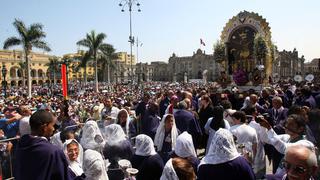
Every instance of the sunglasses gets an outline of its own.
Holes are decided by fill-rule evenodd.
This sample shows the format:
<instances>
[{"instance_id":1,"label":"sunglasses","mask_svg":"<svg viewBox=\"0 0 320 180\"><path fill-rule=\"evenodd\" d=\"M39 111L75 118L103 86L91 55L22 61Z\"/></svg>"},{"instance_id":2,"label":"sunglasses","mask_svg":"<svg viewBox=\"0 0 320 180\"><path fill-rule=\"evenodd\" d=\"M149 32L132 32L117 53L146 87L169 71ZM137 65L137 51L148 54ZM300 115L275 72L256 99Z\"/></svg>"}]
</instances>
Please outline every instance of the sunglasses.
<instances>
[{"instance_id":1,"label":"sunglasses","mask_svg":"<svg viewBox=\"0 0 320 180\"><path fill-rule=\"evenodd\" d=\"M295 172L299 174L302 174L306 172L307 170L307 169L301 166L294 165L289 163L285 161L284 160L283 165L287 171L291 169Z\"/></svg>"}]
</instances>

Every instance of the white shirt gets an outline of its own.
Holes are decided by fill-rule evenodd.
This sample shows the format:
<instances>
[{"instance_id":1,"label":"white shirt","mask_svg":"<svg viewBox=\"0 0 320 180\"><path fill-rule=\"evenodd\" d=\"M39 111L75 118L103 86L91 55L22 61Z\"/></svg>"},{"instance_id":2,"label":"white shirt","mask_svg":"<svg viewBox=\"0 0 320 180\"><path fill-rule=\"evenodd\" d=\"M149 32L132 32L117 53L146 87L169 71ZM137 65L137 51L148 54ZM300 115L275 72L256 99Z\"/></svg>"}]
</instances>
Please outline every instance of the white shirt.
<instances>
[{"instance_id":1,"label":"white shirt","mask_svg":"<svg viewBox=\"0 0 320 180\"><path fill-rule=\"evenodd\" d=\"M252 146L254 143L258 143L258 141L257 134L255 129L245 124L240 124L230 127L231 134L232 133L235 137L236 135L237 140L237 144L244 144L247 150L251 152L252 152Z\"/></svg>"},{"instance_id":2,"label":"white shirt","mask_svg":"<svg viewBox=\"0 0 320 180\"><path fill-rule=\"evenodd\" d=\"M31 128L29 123L30 117L31 116L25 116L27 117L23 117L20 121L19 123L19 127L20 135L22 136L26 134L31 134Z\"/></svg>"}]
</instances>

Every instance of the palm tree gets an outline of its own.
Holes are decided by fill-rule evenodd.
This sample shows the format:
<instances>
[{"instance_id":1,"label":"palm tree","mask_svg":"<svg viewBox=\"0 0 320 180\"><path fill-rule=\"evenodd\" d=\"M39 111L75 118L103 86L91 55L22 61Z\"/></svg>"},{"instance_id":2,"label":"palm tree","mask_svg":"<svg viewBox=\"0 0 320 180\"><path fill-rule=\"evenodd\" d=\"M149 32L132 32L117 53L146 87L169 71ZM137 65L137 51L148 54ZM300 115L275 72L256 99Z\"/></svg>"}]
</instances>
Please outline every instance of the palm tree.
<instances>
[{"instance_id":1,"label":"palm tree","mask_svg":"<svg viewBox=\"0 0 320 180\"><path fill-rule=\"evenodd\" d=\"M103 33L96 34L94 30L90 31L92 32L86 34L86 38L83 39L77 42L77 45L83 46L88 48L88 56L89 54L93 58L95 66L95 92L97 92L99 91L98 86L98 61L97 63L98 57L97 59L98 53L103 51L103 49L106 49L107 44L103 43L103 41L106 37L107 36Z\"/></svg>"},{"instance_id":2,"label":"palm tree","mask_svg":"<svg viewBox=\"0 0 320 180\"><path fill-rule=\"evenodd\" d=\"M22 86L25 87L25 77L26 73L25 69L27 68L26 63L27 62L22 61L20 62L19 63L20 69L23 81L22 79Z\"/></svg>"},{"instance_id":3,"label":"palm tree","mask_svg":"<svg viewBox=\"0 0 320 180\"><path fill-rule=\"evenodd\" d=\"M58 57L54 57L56 56L49 58L49 63L46 64L48 67L49 72L53 74L53 84L56 84L56 73L58 72L59 64L60 63Z\"/></svg>"},{"instance_id":4,"label":"palm tree","mask_svg":"<svg viewBox=\"0 0 320 180\"><path fill-rule=\"evenodd\" d=\"M116 55L115 50L112 44L107 44L105 48L102 51L103 54L100 56L98 61L100 62L102 66L103 76L103 81L106 82L105 76L106 78L106 72L108 72L107 77L108 77L107 82L110 83L110 66L114 68L115 66L112 60L114 60L118 58L117 53Z\"/></svg>"},{"instance_id":5,"label":"palm tree","mask_svg":"<svg viewBox=\"0 0 320 180\"><path fill-rule=\"evenodd\" d=\"M28 92L28 97L31 97L31 88L30 69L29 55L31 52L33 47L45 50L45 51L49 51L51 50L48 46L46 42L41 40L47 36L43 30L43 25L36 23L32 24L28 27L26 27L24 23L20 20L16 19L15 20L13 24L17 31L19 35L19 37L15 37L15 36L8 38L4 43L3 49L7 49L10 47L18 45L22 45L24 50L26 66L27 66L27 72Z\"/></svg>"},{"instance_id":6,"label":"palm tree","mask_svg":"<svg viewBox=\"0 0 320 180\"><path fill-rule=\"evenodd\" d=\"M77 71L81 68L85 69L84 70L84 85L88 84L87 83L87 65L90 60L91 60L91 56L89 52L87 50L83 55L82 53L80 57L76 57L76 59L80 60L80 64L79 65L76 69Z\"/></svg>"}]
</instances>

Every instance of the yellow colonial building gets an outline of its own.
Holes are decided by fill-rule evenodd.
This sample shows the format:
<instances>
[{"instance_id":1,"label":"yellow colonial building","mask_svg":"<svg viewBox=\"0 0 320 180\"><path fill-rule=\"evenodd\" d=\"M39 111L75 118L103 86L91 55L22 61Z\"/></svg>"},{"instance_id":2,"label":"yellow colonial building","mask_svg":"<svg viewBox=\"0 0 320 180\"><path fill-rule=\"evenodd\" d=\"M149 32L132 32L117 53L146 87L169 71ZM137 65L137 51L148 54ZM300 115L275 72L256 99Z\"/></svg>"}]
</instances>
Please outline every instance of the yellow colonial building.
<instances>
[{"instance_id":1,"label":"yellow colonial building","mask_svg":"<svg viewBox=\"0 0 320 180\"><path fill-rule=\"evenodd\" d=\"M7 70L7 74L6 72L5 80L7 81L8 86L20 86L24 84L27 84L26 79L27 76L22 74L26 74L26 66L23 66L22 63L25 62L24 55L23 51L17 50L0 50L0 55L1 71L0 80L2 84L4 80L2 70L4 66ZM41 85L46 82L50 82L49 79L49 73L47 72L48 66L46 65L49 61L49 58L53 56L43 53L37 53L33 52L30 54L31 76L32 84L37 85ZM25 81L25 83L22 82Z\"/></svg>"}]
</instances>

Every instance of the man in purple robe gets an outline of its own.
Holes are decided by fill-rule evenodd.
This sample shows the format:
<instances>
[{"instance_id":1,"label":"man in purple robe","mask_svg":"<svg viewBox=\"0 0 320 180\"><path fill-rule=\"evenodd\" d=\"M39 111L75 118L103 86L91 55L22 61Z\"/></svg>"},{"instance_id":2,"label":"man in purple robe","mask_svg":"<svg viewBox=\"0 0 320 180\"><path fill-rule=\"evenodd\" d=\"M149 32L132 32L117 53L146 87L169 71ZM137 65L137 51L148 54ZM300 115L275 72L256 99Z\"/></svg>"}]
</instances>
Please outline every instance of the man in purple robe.
<instances>
[{"instance_id":1,"label":"man in purple robe","mask_svg":"<svg viewBox=\"0 0 320 180\"><path fill-rule=\"evenodd\" d=\"M44 110L39 110L32 115L30 119L31 135L27 134L22 136L18 144L16 155L16 160L14 176L18 180L22 179L27 180L66 180L71 179L68 172L68 163L64 154L63 151L56 146L52 145L48 140L53 134L54 129L55 119L51 113Z\"/></svg>"}]
</instances>

